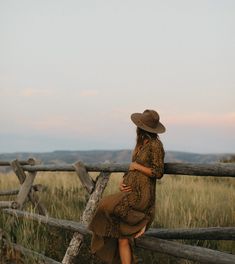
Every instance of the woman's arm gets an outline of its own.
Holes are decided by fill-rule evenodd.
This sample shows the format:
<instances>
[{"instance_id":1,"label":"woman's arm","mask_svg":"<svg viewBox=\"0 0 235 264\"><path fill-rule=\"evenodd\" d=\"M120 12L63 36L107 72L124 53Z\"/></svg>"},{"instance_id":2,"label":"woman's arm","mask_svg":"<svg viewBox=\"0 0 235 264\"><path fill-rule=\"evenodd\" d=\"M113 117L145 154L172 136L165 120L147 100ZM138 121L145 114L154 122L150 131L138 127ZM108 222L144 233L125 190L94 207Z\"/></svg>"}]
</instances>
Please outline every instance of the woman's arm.
<instances>
[{"instance_id":1,"label":"woman's arm","mask_svg":"<svg viewBox=\"0 0 235 264\"><path fill-rule=\"evenodd\" d=\"M131 164L130 162L129 170L137 170L147 175L147 176L151 176L149 177L153 176L152 173L152 169L148 167L146 167L136 162L132 162Z\"/></svg>"},{"instance_id":2,"label":"woman's arm","mask_svg":"<svg viewBox=\"0 0 235 264\"><path fill-rule=\"evenodd\" d=\"M160 171L162 170L155 167L154 168L146 167L136 162L132 162L131 164L130 162L129 170L137 170L141 172L150 177L157 177L155 178L159 179L163 177L163 173L159 172Z\"/></svg>"},{"instance_id":3,"label":"woman's arm","mask_svg":"<svg viewBox=\"0 0 235 264\"><path fill-rule=\"evenodd\" d=\"M165 154L162 143L159 141L153 141L149 147L148 151L149 151L150 164L148 165L151 167L146 167L136 162L132 162L129 167L129 170L137 170L145 174L146 176L151 177L157 177L155 178L160 179L163 177L164 173L164 156Z\"/></svg>"}]
</instances>

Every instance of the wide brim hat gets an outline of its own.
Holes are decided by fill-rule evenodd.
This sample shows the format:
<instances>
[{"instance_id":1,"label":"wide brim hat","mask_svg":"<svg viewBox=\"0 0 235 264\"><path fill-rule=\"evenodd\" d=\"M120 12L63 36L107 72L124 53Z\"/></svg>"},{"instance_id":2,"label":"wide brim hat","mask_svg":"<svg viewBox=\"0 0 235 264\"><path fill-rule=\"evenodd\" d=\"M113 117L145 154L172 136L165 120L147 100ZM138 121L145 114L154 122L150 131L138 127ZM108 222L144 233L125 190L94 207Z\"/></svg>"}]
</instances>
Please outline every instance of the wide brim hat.
<instances>
[{"instance_id":1,"label":"wide brim hat","mask_svg":"<svg viewBox=\"0 0 235 264\"><path fill-rule=\"evenodd\" d=\"M158 134L159 133L164 133L166 130L165 126L159 121L160 119L160 117L158 113L154 110L151 110L147 109L142 113L134 113L131 115L131 119L136 126L144 130L149 132Z\"/></svg>"}]
</instances>

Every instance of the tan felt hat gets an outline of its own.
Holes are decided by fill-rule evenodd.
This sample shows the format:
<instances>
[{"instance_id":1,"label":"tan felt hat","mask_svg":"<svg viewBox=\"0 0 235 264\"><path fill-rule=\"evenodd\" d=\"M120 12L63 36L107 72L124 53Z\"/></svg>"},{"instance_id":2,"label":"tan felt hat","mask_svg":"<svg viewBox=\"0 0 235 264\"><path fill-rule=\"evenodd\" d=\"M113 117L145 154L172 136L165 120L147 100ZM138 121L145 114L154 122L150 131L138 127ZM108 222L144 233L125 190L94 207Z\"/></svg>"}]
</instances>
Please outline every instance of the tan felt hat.
<instances>
[{"instance_id":1,"label":"tan felt hat","mask_svg":"<svg viewBox=\"0 0 235 264\"><path fill-rule=\"evenodd\" d=\"M142 113L134 113L131 115L131 119L137 127L149 132L158 134L159 133L164 133L166 130L164 126L159 120L160 119L159 115L156 111L147 109Z\"/></svg>"}]
</instances>

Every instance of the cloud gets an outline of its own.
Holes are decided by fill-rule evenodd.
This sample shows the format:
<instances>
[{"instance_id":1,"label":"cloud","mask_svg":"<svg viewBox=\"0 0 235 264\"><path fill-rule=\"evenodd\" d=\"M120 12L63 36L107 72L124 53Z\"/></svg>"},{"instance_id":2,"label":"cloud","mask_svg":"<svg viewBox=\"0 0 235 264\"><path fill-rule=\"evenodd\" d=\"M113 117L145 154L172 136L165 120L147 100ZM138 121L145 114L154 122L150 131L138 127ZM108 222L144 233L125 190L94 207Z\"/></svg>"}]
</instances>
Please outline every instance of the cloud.
<instances>
[{"instance_id":1,"label":"cloud","mask_svg":"<svg viewBox=\"0 0 235 264\"><path fill-rule=\"evenodd\" d=\"M88 89L80 91L79 96L84 97L94 97L98 95L100 93L96 90L91 89Z\"/></svg>"},{"instance_id":2,"label":"cloud","mask_svg":"<svg viewBox=\"0 0 235 264\"><path fill-rule=\"evenodd\" d=\"M81 117L77 117L62 115L49 115L36 119L29 119L21 120L21 125L24 124L24 127L28 129L28 131L34 131L34 132L57 136L62 135L66 135L69 137L74 137L87 136L92 135L97 132L97 130L95 126L95 124L87 122L87 120L86 120Z\"/></svg>"},{"instance_id":3,"label":"cloud","mask_svg":"<svg viewBox=\"0 0 235 264\"><path fill-rule=\"evenodd\" d=\"M52 90L47 88L47 90L45 87L41 89L39 88L30 88L32 87L27 88L23 88L23 89L18 87L10 88L1 87L0 92L0 96L3 97L45 97L52 96L53 94Z\"/></svg>"},{"instance_id":4,"label":"cloud","mask_svg":"<svg viewBox=\"0 0 235 264\"><path fill-rule=\"evenodd\" d=\"M48 90L44 89L28 88L26 88L21 91L20 95L24 97L41 97L50 96L52 95L52 91L47 89Z\"/></svg>"},{"instance_id":5,"label":"cloud","mask_svg":"<svg viewBox=\"0 0 235 264\"><path fill-rule=\"evenodd\" d=\"M202 113L195 113L175 115L169 115L169 114L165 117L164 118L168 124L180 124L197 125L201 125L210 126L217 125L215 126L221 125L225 126L229 125L234 126L235 124L235 112L231 112L227 113L218 114Z\"/></svg>"},{"instance_id":6,"label":"cloud","mask_svg":"<svg viewBox=\"0 0 235 264\"><path fill-rule=\"evenodd\" d=\"M0 96L3 97L7 97L16 96L16 92L17 93L14 89L11 89L1 88L0 92Z\"/></svg>"}]
</instances>

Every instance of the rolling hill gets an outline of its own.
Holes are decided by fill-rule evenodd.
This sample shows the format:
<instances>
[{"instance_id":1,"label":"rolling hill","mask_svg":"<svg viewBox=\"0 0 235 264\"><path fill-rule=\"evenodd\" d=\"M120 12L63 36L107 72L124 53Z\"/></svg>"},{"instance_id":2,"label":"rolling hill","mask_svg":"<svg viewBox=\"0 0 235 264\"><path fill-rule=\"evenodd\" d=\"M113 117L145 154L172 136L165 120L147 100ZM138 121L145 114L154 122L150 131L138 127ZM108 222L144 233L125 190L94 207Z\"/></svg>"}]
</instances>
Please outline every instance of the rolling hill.
<instances>
[{"instance_id":1,"label":"rolling hill","mask_svg":"<svg viewBox=\"0 0 235 264\"><path fill-rule=\"evenodd\" d=\"M15 159L26 160L30 157L33 157L39 160L43 163L47 164L66 163L73 163L78 160L80 160L86 163L99 163L106 162L125 163L129 163L131 160L131 150L126 149L122 150L98 150L76 151L57 151L41 153L35 152L26 152L8 153L4 153L0 154L0 160L11 160ZM204 163L208 163L219 162L220 160L228 158L232 154L201 154L184 152L172 151L166 151L165 162L181 162Z\"/></svg>"}]
</instances>

